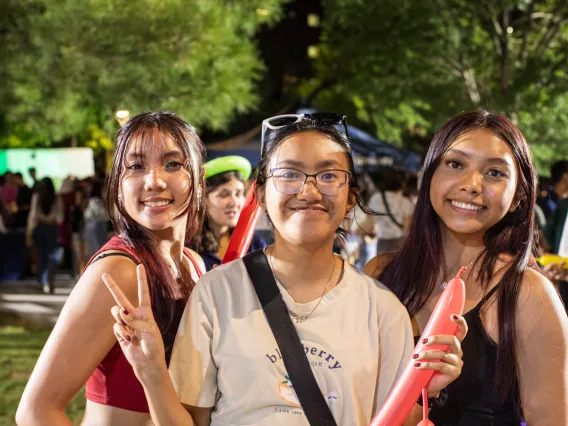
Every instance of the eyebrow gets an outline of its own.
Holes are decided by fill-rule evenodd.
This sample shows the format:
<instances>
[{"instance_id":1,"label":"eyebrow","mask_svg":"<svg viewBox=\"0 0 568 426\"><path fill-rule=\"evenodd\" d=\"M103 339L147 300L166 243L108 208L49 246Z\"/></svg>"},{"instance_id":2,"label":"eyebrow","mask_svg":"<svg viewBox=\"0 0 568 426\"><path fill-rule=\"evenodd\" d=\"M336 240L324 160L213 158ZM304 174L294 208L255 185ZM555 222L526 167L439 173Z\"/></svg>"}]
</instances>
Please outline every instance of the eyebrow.
<instances>
[{"instance_id":1,"label":"eyebrow","mask_svg":"<svg viewBox=\"0 0 568 426\"><path fill-rule=\"evenodd\" d=\"M315 164L315 168L318 169L328 167L345 167L338 162L334 160L323 160ZM285 166L300 167L304 167L307 165L304 162L295 160L283 160L278 162L278 166Z\"/></svg>"},{"instance_id":2,"label":"eyebrow","mask_svg":"<svg viewBox=\"0 0 568 426\"><path fill-rule=\"evenodd\" d=\"M183 157L183 153L181 151L177 150L172 150L163 154L162 158L172 158L172 157L176 158ZM144 153L134 152L130 152L126 157L127 160L136 160L136 159L140 160L144 159L146 155Z\"/></svg>"},{"instance_id":3,"label":"eyebrow","mask_svg":"<svg viewBox=\"0 0 568 426\"><path fill-rule=\"evenodd\" d=\"M508 161L502 158L497 157L488 158L487 163L502 165L508 167L512 167L511 163ZM465 152L458 149L453 148L448 151L448 153L454 153L468 158L472 156Z\"/></svg>"}]
</instances>

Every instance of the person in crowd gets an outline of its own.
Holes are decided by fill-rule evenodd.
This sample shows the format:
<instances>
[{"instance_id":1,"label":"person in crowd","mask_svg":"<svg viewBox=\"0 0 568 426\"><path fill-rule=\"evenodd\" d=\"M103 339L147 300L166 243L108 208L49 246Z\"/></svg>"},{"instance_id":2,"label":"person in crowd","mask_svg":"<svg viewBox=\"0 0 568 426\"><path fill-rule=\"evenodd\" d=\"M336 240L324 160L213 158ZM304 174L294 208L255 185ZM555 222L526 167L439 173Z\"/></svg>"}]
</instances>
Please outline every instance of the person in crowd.
<instances>
[{"instance_id":1,"label":"person in crowd","mask_svg":"<svg viewBox=\"0 0 568 426\"><path fill-rule=\"evenodd\" d=\"M8 207L9 211L12 212L16 210L16 203L18 192L18 186L16 182L16 179L13 173L9 171L4 174L5 179L4 183L1 188L0 193L5 203Z\"/></svg>"},{"instance_id":2,"label":"person in crowd","mask_svg":"<svg viewBox=\"0 0 568 426\"><path fill-rule=\"evenodd\" d=\"M107 222L109 217L107 211L102 195L103 185L101 181L93 181L90 187L87 206L83 213L84 226L83 237L86 244L87 254L87 258L91 258L107 241Z\"/></svg>"},{"instance_id":3,"label":"person in crowd","mask_svg":"<svg viewBox=\"0 0 568 426\"><path fill-rule=\"evenodd\" d=\"M112 298L101 279L103 272L112 273L128 299L135 301L137 292L136 265L143 264L152 283L151 291L153 316L160 330L159 337L166 350L163 362L168 361L175 334L189 294L200 273L204 268L197 254L184 247L184 242L193 238L202 224L203 206L200 195L203 182L202 167L204 148L194 128L171 112L149 112L135 116L120 129L108 182L107 197L117 233L91 260L69 297L47 343L43 349L22 397L16 416L19 425L71 424L65 413L65 407L86 382L86 407L82 425L147 425L150 421L149 408L142 388L115 339L112 329L113 317L107 312L113 305Z\"/></svg>"},{"instance_id":4,"label":"person in crowd","mask_svg":"<svg viewBox=\"0 0 568 426\"><path fill-rule=\"evenodd\" d=\"M37 186L39 182L37 178L37 174L36 169L35 167L30 167L28 170L28 174L29 174L33 182L32 187L32 192L35 192L37 188Z\"/></svg>"},{"instance_id":5,"label":"person in crowd","mask_svg":"<svg viewBox=\"0 0 568 426\"><path fill-rule=\"evenodd\" d=\"M63 202L64 212L64 219L58 228L58 240L61 247L63 255L62 262L62 266L66 269L72 269L73 262L72 257L72 241L71 243L72 226L71 213L75 203L74 187L75 177L71 176L67 176L62 182L59 194Z\"/></svg>"},{"instance_id":6,"label":"person in crowd","mask_svg":"<svg viewBox=\"0 0 568 426\"><path fill-rule=\"evenodd\" d=\"M338 425L367 425L381 406L412 355L411 325L406 311L397 298L381 284L360 272L332 252L334 240L346 215L357 205L370 212L360 201L349 140L333 126L309 119L287 124L285 117L265 120L270 126L258 170L256 196L275 228L275 242L261 253L269 265L296 329L322 393L329 396L329 407ZM142 267L139 281L140 303L134 305L107 276L107 285L122 308L113 307L117 339L148 395L153 422L162 425L195 425L247 424L279 426L306 425L306 419L290 383L274 338L243 262L239 259L213 269L198 282L192 294L176 339L168 374L158 331L146 307L149 301ZM428 386L432 397L460 374L460 341L450 336L439 336L432 341L448 342L449 347L443 362L423 363L415 368L439 370L440 374ZM461 339L467 330L462 318L456 321ZM418 423L415 417L409 424Z\"/></svg>"},{"instance_id":7,"label":"person in crowd","mask_svg":"<svg viewBox=\"0 0 568 426\"><path fill-rule=\"evenodd\" d=\"M403 195L406 179L406 175L404 171L391 168L385 168L374 178L379 191L372 195L369 202L369 207L377 212L385 213L375 217L378 233L377 252L378 254L397 250L403 243L414 207L414 205L408 198Z\"/></svg>"},{"instance_id":8,"label":"person in crowd","mask_svg":"<svg viewBox=\"0 0 568 426\"><path fill-rule=\"evenodd\" d=\"M434 136L426 157L423 177L407 238L402 248L395 253L381 254L367 265L366 272L379 279L396 294L410 313L415 337L421 334L447 282L465 265L469 270L462 276L466 289L465 316L470 330L462 344L464 366L461 376L448 387L448 400L443 407L431 409L430 418L436 425L519 425L523 418L528 425L568 425L568 319L553 285L537 270L531 255L533 247L536 180L529 147L519 129L506 117L484 111L463 113L451 119Z\"/></svg>"},{"instance_id":9,"label":"person in crowd","mask_svg":"<svg viewBox=\"0 0 568 426\"><path fill-rule=\"evenodd\" d=\"M27 224L27 219L30 211L31 205L32 191L27 186L23 180L23 176L19 171L14 174L14 180L18 188L18 192L16 200L16 209L13 215L13 220L12 227L15 229L24 229Z\"/></svg>"},{"instance_id":10,"label":"person in crowd","mask_svg":"<svg viewBox=\"0 0 568 426\"><path fill-rule=\"evenodd\" d=\"M71 226L72 256L73 260L72 267L73 276L78 280L85 265L86 257L85 241L83 237L84 233L84 215L83 213L87 206L88 201L85 196L85 191L82 187L80 182L76 182L74 193L75 197L75 203L71 211Z\"/></svg>"},{"instance_id":11,"label":"person in crowd","mask_svg":"<svg viewBox=\"0 0 568 426\"><path fill-rule=\"evenodd\" d=\"M202 233L196 245L197 250L203 260L208 271L221 264L223 258L227 250L232 232L238 221L246 199L245 184L251 173L251 164L246 158L237 156L228 156L211 160L205 164L205 172L206 182L205 197L207 209ZM265 248L266 244L262 238L255 234L249 248L249 252Z\"/></svg>"},{"instance_id":12,"label":"person in crowd","mask_svg":"<svg viewBox=\"0 0 568 426\"><path fill-rule=\"evenodd\" d=\"M58 243L58 227L63 221L64 217L63 202L56 192L52 181L49 177L45 177L41 181L32 197L30 211L28 218L26 233L26 239L28 247L35 247L36 273L41 286L44 293L53 294L56 269L60 261L60 253Z\"/></svg>"},{"instance_id":13,"label":"person in crowd","mask_svg":"<svg viewBox=\"0 0 568 426\"><path fill-rule=\"evenodd\" d=\"M539 194L537 198L537 204L542 210L547 220L556 209L559 202L568 196L568 160L561 160L554 163L551 167L550 174L551 182L546 189L546 190Z\"/></svg>"}]
</instances>

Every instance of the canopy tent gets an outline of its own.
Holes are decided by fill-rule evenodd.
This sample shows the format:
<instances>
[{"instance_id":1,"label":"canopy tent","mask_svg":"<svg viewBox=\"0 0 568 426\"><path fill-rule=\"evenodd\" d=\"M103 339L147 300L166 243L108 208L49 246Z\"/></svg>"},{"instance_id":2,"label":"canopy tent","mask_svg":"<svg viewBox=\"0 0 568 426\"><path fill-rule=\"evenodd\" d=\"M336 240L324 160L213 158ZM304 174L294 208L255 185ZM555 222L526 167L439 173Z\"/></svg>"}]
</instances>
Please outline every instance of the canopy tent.
<instances>
[{"instance_id":1,"label":"canopy tent","mask_svg":"<svg viewBox=\"0 0 568 426\"><path fill-rule=\"evenodd\" d=\"M366 132L348 123L348 131L352 146L356 168L360 170L373 170L383 166L387 166L401 168L411 173L417 173L421 167L422 161L421 156L411 151L396 147L378 139ZM206 145L208 160L229 155L239 155L248 159L255 168L260 158L261 138L261 124L243 134L220 142ZM298 108L296 113L309 113L317 111L312 108ZM343 130L342 126L337 129Z\"/></svg>"}]
</instances>

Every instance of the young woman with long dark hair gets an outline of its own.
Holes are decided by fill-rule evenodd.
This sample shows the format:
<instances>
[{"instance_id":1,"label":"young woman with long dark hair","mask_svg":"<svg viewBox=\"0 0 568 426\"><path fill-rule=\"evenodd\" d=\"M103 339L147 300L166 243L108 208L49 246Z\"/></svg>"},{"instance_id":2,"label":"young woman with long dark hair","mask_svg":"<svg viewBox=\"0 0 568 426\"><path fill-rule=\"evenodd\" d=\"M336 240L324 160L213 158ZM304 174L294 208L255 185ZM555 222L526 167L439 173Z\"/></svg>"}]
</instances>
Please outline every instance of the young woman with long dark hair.
<instances>
[{"instance_id":1,"label":"young woman with long dark hair","mask_svg":"<svg viewBox=\"0 0 568 426\"><path fill-rule=\"evenodd\" d=\"M205 189L206 213L201 233L197 240L195 247L204 262L207 272L220 264L227 250L232 231L237 223L244 205L246 197L246 190L245 183L251 173L251 164L246 158L238 156L218 157L205 163ZM249 248L249 252L266 248L266 243L259 235L254 234Z\"/></svg>"},{"instance_id":2,"label":"young woman with long dark hair","mask_svg":"<svg viewBox=\"0 0 568 426\"><path fill-rule=\"evenodd\" d=\"M34 246L36 254L36 274L44 292L50 294L54 293L55 272L60 259L58 240L58 227L64 220L64 206L61 198L56 194L52 180L48 176L39 181L37 192L33 193L30 209L30 213L28 217L26 239L28 246Z\"/></svg>"},{"instance_id":3,"label":"young woman with long dark hair","mask_svg":"<svg viewBox=\"0 0 568 426\"><path fill-rule=\"evenodd\" d=\"M65 413L65 407L86 382L87 402L82 425L147 425L150 421L149 408L142 388L116 340L111 328L113 320L108 311L114 303L100 276L106 271L115 276L126 299L135 301L137 292L136 266L143 264L152 283L149 293L152 302L148 306L156 320L159 340L166 349L162 354L164 363L168 362L178 324L190 292L204 265L197 263L198 256L184 248L184 243L191 240L200 228L204 209L200 194L203 181L202 161L204 148L193 127L171 113L149 112L134 117L120 129L108 183L109 216L113 218L116 234L90 261L64 307L52 333L41 354L25 390L17 414L17 422L22 425L51 424L71 424Z\"/></svg>"},{"instance_id":4,"label":"young woman with long dark hair","mask_svg":"<svg viewBox=\"0 0 568 426\"><path fill-rule=\"evenodd\" d=\"M523 417L529 426L534 424L555 426L568 424L568 320L558 296L550 282L533 267L532 255L536 190L536 178L529 147L520 131L506 117L483 111L462 114L449 120L434 137L427 154L416 207L404 245L398 252L379 256L367 264L366 271L389 287L405 305L412 319L415 337L420 335L447 281L464 265L469 267L463 278L466 284L466 318L470 330L462 344L464 365L462 375L448 387L448 401L442 408L433 408L430 418L437 425L519 425Z\"/></svg>"},{"instance_id":5,"label":"young woman with long dark hair","mask_svg":"<svg viewBox=\"0 0 568 426\"><path fill-rule=\"evenodd\" d=\"M273 131L268 133L257 175L257 198L275 227L275 243L263 251L306 353L313 373L338 425L368 425L412 356L411 325L406 311L396 297L381 284L360 272L332 252L334 240L346 215L356 205L369 212L360 202L349 141L346 136L328 124L298 115L297 122L286 124L286 120L277 117L267 120ZM133 306L107 275L104 280L120 305L113 308L117 338L146 391L154 423L160 425L212 425L245 424L279 426L305 425L307 421L286 371L276 342L242 260L237 260L210 271L198 282L191 296L177 335L168 375L158 330L147 308L149 301L144 273L140 266L139 303ZM437 336L432 342L447 342L450 352L442 363L416 366L423 369L433 368L441 372L429 387L432 397L458 376L461 369L460 342L448 336ZM459 336L463 338L466 326L462 318L458 318ZM417 425L414 417L409 424Z\"/></svg>"}]
</instances>

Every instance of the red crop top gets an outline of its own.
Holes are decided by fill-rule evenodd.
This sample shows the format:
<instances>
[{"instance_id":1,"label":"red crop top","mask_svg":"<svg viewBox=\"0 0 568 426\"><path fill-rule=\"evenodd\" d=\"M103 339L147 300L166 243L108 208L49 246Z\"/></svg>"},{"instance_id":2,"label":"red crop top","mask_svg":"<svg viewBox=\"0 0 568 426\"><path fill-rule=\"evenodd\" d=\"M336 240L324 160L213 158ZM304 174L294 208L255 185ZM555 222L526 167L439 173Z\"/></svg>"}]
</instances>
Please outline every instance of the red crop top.
<instances>
[{"instance_id":1,"label":"red crop top","mask_svg":"<svg viewBox=\"0 0 568 426\"><path fill-rule=\"evenodd\" d=\"M97 367L86 383L86 399L98 403L136 412L149 413L149 409L143 388L117 342ZM141 263L135 251L120 238L115 236L88 261L87 266L99 258L105 257L105 252L113 250L123 252L114 255L123 255L130 258L136 263ZM179 323L185 307L185 300L179 300L176 304L176 309L171 327L177 330ZM176 333L168 333L169 337L164 336L164 344L169 350L166 356L168 360ZM203 274L201 269L186 247L183 251L195 268L199 277ZM166 342L166 338L172 342Z\"/></svg>"}]
</instances>

